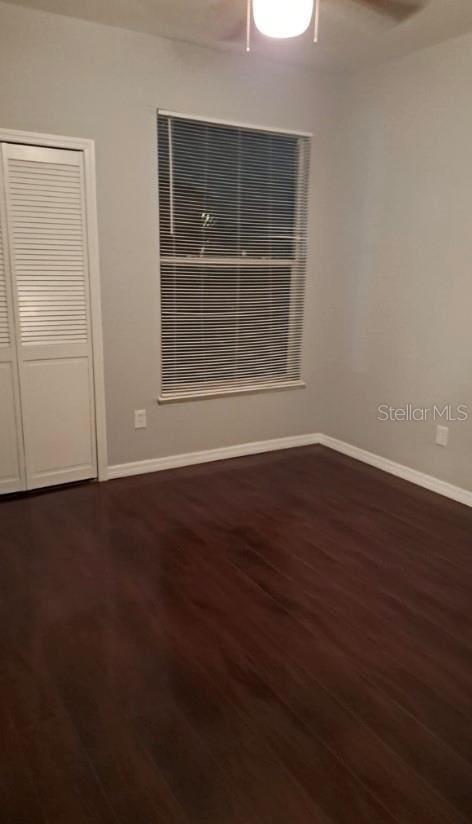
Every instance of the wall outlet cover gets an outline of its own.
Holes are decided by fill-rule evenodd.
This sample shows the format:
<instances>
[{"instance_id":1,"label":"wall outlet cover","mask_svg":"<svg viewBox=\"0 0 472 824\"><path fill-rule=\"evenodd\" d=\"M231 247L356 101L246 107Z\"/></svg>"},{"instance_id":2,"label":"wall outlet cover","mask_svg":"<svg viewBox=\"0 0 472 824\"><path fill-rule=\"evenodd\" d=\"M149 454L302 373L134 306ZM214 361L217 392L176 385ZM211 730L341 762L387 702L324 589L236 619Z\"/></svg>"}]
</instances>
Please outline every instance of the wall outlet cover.
<instances>
[{"instance_id":1,"label":"wall outlet cover","mask_svg":"<svg viewBox=\"0 0 472 824\"><path fill-rule=\"evenodd\" d=\"M136 429L147 428L147 416L145 408L140 410L134 410L134 428Z\"/></svg>"},{"instance_id":2,"label":"wall outlet cover","mask_svg":"<svg viewBox=\"0 0 472 824\"><path fill-rule=\"evenodd\" d=\"M447 447L449 439L449 427L440 425L438 425L436 429L436 444L443 447Z\"/></svg>"}]
</instances>

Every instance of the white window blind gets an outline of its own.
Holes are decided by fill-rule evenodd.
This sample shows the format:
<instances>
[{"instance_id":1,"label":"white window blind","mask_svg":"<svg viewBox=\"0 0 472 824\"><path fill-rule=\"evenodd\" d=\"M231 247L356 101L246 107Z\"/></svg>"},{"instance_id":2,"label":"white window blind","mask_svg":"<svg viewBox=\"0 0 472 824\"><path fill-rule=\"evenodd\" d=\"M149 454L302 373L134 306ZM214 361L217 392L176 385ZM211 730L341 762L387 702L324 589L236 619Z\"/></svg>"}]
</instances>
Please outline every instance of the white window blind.
<instances>
[{"instance_id":1,"label":"white window blind","mask_svg":"<svg viewBox=\"0 0 472 824\"><path fill-rule=\"evenodd\" d=\"M301 352L306 256L307 196L309 153L309 137L205 122L159 113L158 122L162 378L161 401L260 389L288 387L301 384Z\"/></svg>"}]
</instances>

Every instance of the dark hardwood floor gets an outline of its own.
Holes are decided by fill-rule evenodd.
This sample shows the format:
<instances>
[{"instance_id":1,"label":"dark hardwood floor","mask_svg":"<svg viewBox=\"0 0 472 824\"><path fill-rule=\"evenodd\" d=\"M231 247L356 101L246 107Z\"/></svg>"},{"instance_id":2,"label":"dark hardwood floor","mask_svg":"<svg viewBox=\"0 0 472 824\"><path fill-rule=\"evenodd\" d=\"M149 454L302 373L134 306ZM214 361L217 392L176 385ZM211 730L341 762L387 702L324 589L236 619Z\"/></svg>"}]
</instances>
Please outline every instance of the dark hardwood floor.
<instances>
[{"instance_id":1,"label":"dark hardwood floor","mask_svg":"<svg viewBox=\"0 0 472 824\"><path fill-rule=\"evenodd\" d=\"M472 511L318 446L4 500L0 505L0 821L4 824L288 824L416 824L472 821Z\"/></svg>"}]
</instances>

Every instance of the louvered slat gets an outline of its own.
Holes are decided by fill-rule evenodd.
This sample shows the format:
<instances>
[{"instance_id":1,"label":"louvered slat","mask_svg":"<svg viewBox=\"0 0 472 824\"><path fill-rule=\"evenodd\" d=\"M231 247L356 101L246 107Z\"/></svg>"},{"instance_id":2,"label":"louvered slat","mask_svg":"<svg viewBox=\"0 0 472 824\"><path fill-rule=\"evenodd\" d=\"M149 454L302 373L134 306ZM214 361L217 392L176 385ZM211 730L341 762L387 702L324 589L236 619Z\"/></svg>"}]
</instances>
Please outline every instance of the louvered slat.
<instances>
[{"instance_id":1,"label":"louvered slat","mask_svg":"<svg viewBox=\"0 0 472 824\"><path fill-rule=\"evenodd\" d=\"M21 159L9 159L9 178L10 218L15 266L21 339L23 345L51 344L63 344L71 342L86 342L88 337L86 278L82 224L82 201L80 167L67 164L35 162Z\"/></svg>"},{"instance_id":2,"label":"louvered slat","mask_svg":"<svg viewBox=\"0 0 472 824\"><path fill-rule=\"evenodd\" d=\"M0 221L0 347L7 347L11 345L9 326L9 317L7 297L6 274L6 267L4 246L2 226Z\"/></svg>"},{"instance_id":3,"label":"louvered slat","mask_svg":"<svg viewBox=\"0 0 472 824\"><path fill-rule=\"evenodd\" d=\"M292 385L301 382L301 352L306 254L307 195L309 151L309 138L158 114L162 375L161 401L256 388Z\"/></svg>"}]
</instances>

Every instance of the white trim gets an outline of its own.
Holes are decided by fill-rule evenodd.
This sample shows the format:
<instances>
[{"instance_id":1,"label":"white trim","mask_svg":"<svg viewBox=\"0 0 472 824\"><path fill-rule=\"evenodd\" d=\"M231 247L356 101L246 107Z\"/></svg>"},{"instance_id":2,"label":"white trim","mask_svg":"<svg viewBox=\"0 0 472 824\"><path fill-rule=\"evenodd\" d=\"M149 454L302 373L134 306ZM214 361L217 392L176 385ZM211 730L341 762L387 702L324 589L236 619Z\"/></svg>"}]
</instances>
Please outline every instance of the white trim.
<instances>
[{"instance_id":1,"label":"white trim","mask_svg":"<svg viewBox=\"0 0 472 824\"><path fill-rule=\"evenodd\" d=\"M242 444L231 446L116 465L109 467L109 479L149 473L197 464L274 451L319 444L407 481L472 508L472 491L466 490L383 457L329 436L319 433L307 434Z\"/></svg>"},{"instance_id":2,"label":"white trim","mask_svg":"<svg viewBox=\"0 0 472 824\"><path fill-rule=\"evenodd\" d=\"M316 444L320 442L320 434L310 434L304 435L292 436L225 447L164 457L111 466L109 468L109 479L148 473L197 464L274 451Z\"/></svg>"},{"instance_id":3,"label":"white trim","mask_svg":"<svg viewBox=\"0 0 472 824\"><path fill-rule=\"evenodd\" d=\"M251 130L260 131L265 131L277 134L283 134L309 138L313 138L313 132L308 132L282 128L257 125L231 120L220 119L198 115L171 111L170 110L158 109L158 114L164 116L180 119L192 120L216 125L229 126Z\"/></svg>"},{"instance_id":4,"label":"white trim","mask_svg":"<svg viewBox=\"0 0 472 824\"><path fill-rule=\"evenodd\" d=\"M90 141L88 146L83 150L86 209L87 233L89 256L90 304L92 332L96 431L98 479L105 482L108 478L108 469L107 446L105 392L103 342L100 273L96 188L95 146L94 142Z\"/></svg>"},{"instance_id":5,"label":"white trim","mask_svg":"<svg viewBox=\"0 0 472 824\"><path fill-rule=\"evenodd\" d=\"M414 469L332 437L321 433L319 443L329 448L377 468L387 473L398 477L470 507L472 507L472 492Z\"/></svg>"},{"instance_id":6,"label":"white trim","mask_svg":"<svg viewBox=\"0 0 472 824\"><path fill-rule=\"evenodd\" d=\"M103 481L108 479L108 469L103 354L102 320L101 311L98 236L95 171L95 145L93 140L89 139L4 129L0 129L0 142L74 150L83 152L84 168L87 237L88 242L91 313L96 426L98 480Z\"/></svg>"},{"instance_id":7,"label":"white trim","mask_svg":"<svg viewBox=\"0 0 472 824\"><path fill-rule=\"evenodd\" d=\"M229 387L197 390L179 393L178 391L159 396L157 400L159 405L201 400L242 395L257 394L268 392L283 391L302 389L306 388L306 383L300 379L290 381L283 381L271 383L263 383L239 387L235 386Z\"/></svg>"},{"instance_id":8,"label":"white trim","mask_svg":"<svg viewBox=\"0 0 472 824\"><path fill-rule=\"evenodd\" d=\"M85 151L86 149L94 146L94 141L90 139L80 138L73 138L59 135L55 135L36 132L25 132L16 130L0 129L0 142L17 143L27 145L40 146Z\"/></svg>"}]
</instances>

